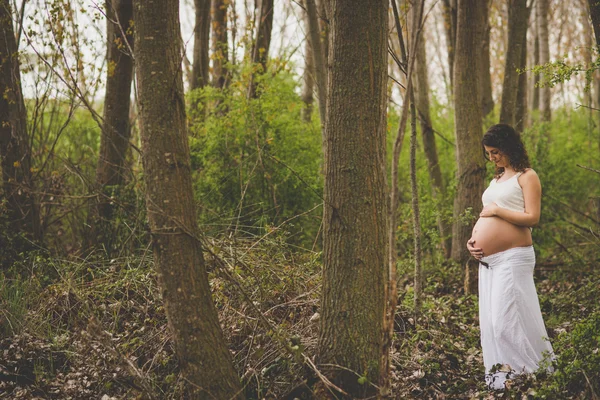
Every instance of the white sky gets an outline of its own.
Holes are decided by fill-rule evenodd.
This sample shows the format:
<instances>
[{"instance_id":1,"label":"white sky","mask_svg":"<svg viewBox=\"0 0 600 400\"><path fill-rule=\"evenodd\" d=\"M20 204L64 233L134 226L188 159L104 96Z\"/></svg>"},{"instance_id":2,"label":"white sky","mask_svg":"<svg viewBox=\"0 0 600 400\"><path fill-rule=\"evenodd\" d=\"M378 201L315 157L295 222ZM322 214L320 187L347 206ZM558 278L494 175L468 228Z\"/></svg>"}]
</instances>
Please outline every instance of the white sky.
<instances>
[{"instance_id":1,"label":"white sky","mask_svg":"<svg viewBox=\"0 0 600 400\"><path fill-rule=\"evenodd\" d=\"M51 94L69 96L65 83L57 83L47 78L35 52L49 59L49 43L60 41L58 35L63 26L67 32L61 46L63 54L55 60L57 70L72 88L74 80L88 100L101 101L103 94L103 81L105 77L105 20L98 7L104 1L84 0L30 0L26 3L24 33L21 38L20 47L29 63L23 62L23 84L26 97L31 97L43 90L50 84ZM303 11L296 0L275 0L275 15L270 57L285 56L295 65L295 70L301 78L304 63L304 40ZM551 59L567 54L571 62L582 60L582 48L585 44L582 12L570 12L573 8L558 0L553 0L550 23ZM447 89L444 77L448 70L445 39L441 16L441 1L428 0L426 10L432 9L426 24L426 36L431 93L436 93L440 101L445 102ZM180 17L183 41L188 59L192 61L194 12L193 0L180 0ZM553 107L565 104L574 105L582 95L583 77L579 76L568 83L562 88L553 89ZM233 51L239 60L244 54L241 38L245 31L247 13L253 13L254 0L232 0L238 18L236 47ZM492 50L492 71L494 82L494 99L498 104L502 84L501 80L504 66L503 45L497 44ZM491 16L492 30L492 40L500 41L502 33L499 29L506 14L502 0L493 0ZM80 46L82 72L76 73L75 44ZM74 24L66 22L67 15L71 3ZM394 99L400 103L399 92L395 91ZM582 8L581 0L576 0L577 7ZM22 0L13 0L19 7ZM78 41L70 40L74 35Z\"/></svg>"}]
</instances>

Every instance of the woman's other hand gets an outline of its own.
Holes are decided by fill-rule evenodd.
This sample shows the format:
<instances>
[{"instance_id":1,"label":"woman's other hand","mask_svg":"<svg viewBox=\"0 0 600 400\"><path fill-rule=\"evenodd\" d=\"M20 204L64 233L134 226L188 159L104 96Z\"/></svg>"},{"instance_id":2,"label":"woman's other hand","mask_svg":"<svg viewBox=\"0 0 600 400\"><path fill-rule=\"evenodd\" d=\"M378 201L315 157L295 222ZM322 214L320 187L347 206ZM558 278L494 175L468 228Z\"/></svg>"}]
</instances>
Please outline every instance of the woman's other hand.
<instances>
[{"instance_id":1,"label":"woman's other hand","mask_svg":"<svg viewBox=\"0 0 600 400\"><path fill-rule=\"evenodd\" d=\"M492 217L497 215L497 212L498 206L494 201L483 208L480 214L480 217Z\"/></svg>"},{"instance_id":2,"label":"woman's other hand","mask_svg":"<svg viewBox=\"0 0 600 400\"><path fill-rule=\"evenodd\" d=\"M473 257L478 260L480 260L483 256L483 252L481 248L478 248L474 247L475 241L474 239L469 239L467 243L467 248L471 255Z\"/></svg>"}]
</instances>

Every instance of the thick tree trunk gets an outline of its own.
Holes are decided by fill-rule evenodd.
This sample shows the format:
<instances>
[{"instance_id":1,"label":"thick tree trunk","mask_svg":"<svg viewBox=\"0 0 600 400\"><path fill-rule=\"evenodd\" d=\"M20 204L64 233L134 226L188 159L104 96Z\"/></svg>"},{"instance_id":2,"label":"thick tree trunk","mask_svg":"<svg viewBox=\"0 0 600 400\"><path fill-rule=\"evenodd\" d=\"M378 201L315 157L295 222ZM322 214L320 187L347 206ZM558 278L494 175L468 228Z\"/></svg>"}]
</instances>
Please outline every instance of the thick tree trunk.
<instances>
[{"instance_id":1,"label":"thick tree trunk","mask_svg":"<svg viewBox=\"0 0 600 400\"><path fill-rule=\"evenodd\" d=\"M546 64L550 61L549 52L548 16L549 4L549 0L536 0L537 23L540 49L540 55L539 64ZM551 91L550 87L547 86L540 88L540 113L542 121L549 122L551 119Z\"/></svg>"},{"instance_id":2,"label":"thick tree trunk","mask_svg":"<svg viewBox=\"0 0 600 400\"><path fill-rule=\"evenodd\" d=\"M166 312L181 370L188 384L186 398L195 399L215 398L220 399L240 398L240 383L232 364L231 356L225 344L211 295L201 247L197 237L198 232L193 197L182 78L179 15L179 2L175 0L156 2L134 0L135 36L135 58L139 105L147 211L152 237L154 257Z\"/></svg>"},{"instance_id":3,"label":"thick tree trunk","mask_svg":"<svg viewBox=\"0 0 600 400\"><path fill-rule=\"evenodd\" d=\"M479 74L479 94L483 117L487 116L494 108L494 102L492 94L492 87L490 57L490 33L491 27L489 21L489 0L482 0L481 4L479 20L483 22L478 27L478 31L476 34L480 42L480 61L478 70Z\"/></svg>"},{"instance_id":4,"label":"thick tree trunk","mask_svg":"<svg viewBox=\"0 0 600 400\"><path fill-rule=\"evenodd\" d=\"M515 116L515 128L518 132L522 132L526 125L528 116L527 109L527 72L523 72L519 74ZM521 50L521 64L524 69L527 65L527 40L526 35L524 35Z\"/></svg>"},{"instance_id":5,"label":"thick tree trunk","mask_svg":"<svg viewBox=\"0 0 600 400\"><path fill-rule=\"evenodd\" d=\"M326 126L329 152L324 185L323 237L324 241L323 264L322 323L319 339L318 361L323 371L333 382L355 398L374 395L377 391L368 381L378 385L383 333L383 325L387 276L387 216L388 202L385 165L386 113L388 0L361 2L346 0L334 0L330 3L331 59L336 61L331 66L328 89ZM360 384L356 374L367 377L368 383ZM317 394L324 398L327 388Z\"/></svg>"},{"instance_id":6,"label":"thick tree trunk","mask_svg":"<svg viewBox=\"0 0 600 400\"><path fill-rule=\"evenodd\" d=\"M21 86L20 70L17 45L13 28L12 14L9 0L0 0L0 151L3 188L3 196L6 200L10 233L22 233L33 239L39 239L40 235L39 211L36 204L32 185L30 145L26 127L27 117Z\"/></svg>"},{"instance_id":7,"label":"thick tree trunk","mask_svg":"<svg viewBox=\"0 0 600 400\"><path fill-rule=\"evenodd\" d=\"M112 248L112 240L114 236L111 222L113 218L113 206L110 196L119 192L118 188L126 182L128 174L126 160L131 130L129 117L131 88L133 69L133 61L130 53L133 48L133 8L131 0L107 0L106 4L107 26L107 58L108 62L102 131L99 158L96 173L96 185L100 193L94 209L90 210L91 214L90 224L92 228L92 234L90 239L103 245L109 252Z\"/></svg>"},{"instance_id":8,"label":"thick tree trunk","mask_svg":"<svg viewBox=\"0 0 600 400\"><path fill-rule=\"evenodd\" d=\"M481 195L483 191L483 180L485 172L484 160L481 149L482 125L481 107L472 99L477 99L478 75L472 73L473 69L478 67L479 57L476 38L477 26L486 22L477 18L483 14L480 9L483 5L480 0L459 0L457 33L456 60L454 73L455 91L454 101L455 107L456 152L457 168L457 190L454 205L453 239L452 246L452 258L464 265L469 258L469 254L466 248L466 243L471 234L473 221L465 222L463 216L467 209L472 209L471 214L477 216L481 209Z\"/></svg>"},{"instance_id":9,"label":"thick tree trunk","mask_svg":"<svg viewBox=\"0 0 600 400\"><path fill-rule=\"evenodd\" d=\"M435 201L442 201L445 195L445 189L443 184L442 175L438 159L435 137L431 121L429 97L428 98L429 89L427 59L424 31L417 42L415 74L414 76L416 89L414 93L417 110L421 128L423 147L427 161L432 190L432 196ZM437 223L440 234L442 248L446 258L450 258L451 242L451 225L440 216L437 216ZM414 20L414 14L418 12L418 7L413 5L411 11Z\"/></svg>"},{"instance_id":10,"label":"thick tree trunk","mask_svg":"<svg viewBox=\"0 0 600 400\"><path fill-rule=\"evenodd\" d=\"M456 42L457 5L457 0L443 0L443 4L444 22L447 45L449 73L452 92L454 89L454 65Z\"/></svg>"},{"instance_id":11,"label":"thick tree trunk","mask_svg":"<svg viewBox=\"0 0 600 400\"><path fill-rule=\"evenodd\" d=\"M252 64L260 64L260 70L256 73L252 74L248 95L249 98L257 98L257 86L255 76L266 72L268 56L271 40L273 21L274 7L273 0L260 0L259 17L256 30L257 34L252 51Z\"/></svg>"},{"instance_id":12,"label":"thick tree trunk","mask_svg":"<svg viewBox=\"0 0 600 400\"><path fill-rule=\"evenodd\" d=\"M514 127L516 120L517 105L519 82L519 76L518 69L523 69L525 66L523 56L523 48L526 44L526 38L530 8L527 7L527 0L509 0L508 5L508 41L505 64L505 68L501 102L500 123L508 124Z\"/></svg>"},{"instance_id":13,"label":"thick tree trunk","mask_svg":"<svg viewBox=\"0 0 600 400\"><path fill-rule=\"evenodd\" d=\"M212 0L212 38L213 66L212 70L213 76L213 86L222 89L228 86L230 80L229 73L226 66L229 60L228 53L228 29L227 10L229 6L230 0Z\"/></svg>"},{"instance_id":14,"label":"thick tree trunk","mask_svg":"<svg viewBox=\"0 0 600 400\"><path fill-rule=\"evenodd\" d=\"M312 53L312 49L308 35L305 41L305 66L303 76L303 83L302 99L305 104L305 108L302 111L302 117L305 122L310 122L312 114L314 98L313 94L315 82L314 77L315 72L314 67L314 62ZM309 31L308 24L308 17L305 17L307 33Z\"/></svg>"}]
</instances>

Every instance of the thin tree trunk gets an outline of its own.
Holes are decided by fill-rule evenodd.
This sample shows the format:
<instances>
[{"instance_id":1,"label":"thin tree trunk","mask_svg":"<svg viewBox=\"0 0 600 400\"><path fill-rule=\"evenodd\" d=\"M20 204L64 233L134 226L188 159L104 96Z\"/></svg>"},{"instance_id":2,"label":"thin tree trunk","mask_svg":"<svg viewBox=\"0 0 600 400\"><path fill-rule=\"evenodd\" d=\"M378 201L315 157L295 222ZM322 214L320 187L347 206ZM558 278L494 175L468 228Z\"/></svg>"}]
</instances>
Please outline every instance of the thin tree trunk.
<instances>
[{"instance_id":1,"label":"thin tree trunk","mask_svg":"<svg viewBox=\"0 0 600 400\"><path fill-rule=\"evenodd\" d=\"M330 5L331 13L331 58L336 61L331 66L328 88L326 125L329 155L325 173L324 194L323 236L324 240L323 263L322 317L317 359L327 377L354 398L375 395L377 390L368 382L378 384L380 379L380 357L382 346L385 303L387 240L387 219L384 211L388 206L385 165L387 56L387 0L360 2L349 0L333 0ZM327 389L319 387L314 398L329 398ZM362 385L356 375L365 377L367 381Z\"/></svg>"},{"instance_id":2,"label":"thin tree trunk","mask_svg":"<svg viewBox=\"0 0 600 400\"><path fill-rule=\"evenodd\" d=\"M516 120L517 105L519 82L519 76L518 69L525 68L523 56L524 52L523 47L526 47L526 38L530 8L527 7L527 0L509 0L508 5L508 42L506 56L504 77L501 101L500 123L508 124L514 127Z\"/></svg>"},{"instance_id":3,"label":"thin tree trunk","mask_svg":"<svg viewBox=\"0 0 600 400\"><path fill-rule=\"evenodd\" d=\"M211 18L212 34L213 69L212 67L213 81L213 86L222 89L227 87L230 81L229 72L226 66L229 60L228 43L228 29L227 10L231 0L212 0L212 14Z\"/></svg>"},{"instance_id":4,"label":"thin tree trunk","mask_svg":"<svg viewBox=\"0 0 600 400\"><path fill-rule=\"evenodd\" d=\"M139 98L140 125L146 193L147 213L151 230L154 258L174 346L186 384L186 399L242 399L240 383L232 364L231 355L226 347L212 299L198 234L192 186L181 64L181 49L178 0L148 2L144 0L134 0L136 74Z\"/></svg>"},{"instance_id":5,"label":"thin tree trunk","mask_svg":"<svg viewBox=\"0 0 600 400\"><path fill-rule=\"evenodd\" d=\"M305 122L310 122L312 114L314 98L313 94L315 82L314 77L315 72L314 67L314 61L312 53L312 49L308 35L305 41L305 65L303 77L303 84L302 99L305 104L305 107L302 111L302 117ZM308 17L305 17L306 24L308 33Z\"/></svg>"},{"instance_id":6,"label":"thin tree trunk","mask_svg":"<svg viewBox=\"0 0 600 400\"><path fill-rule=\"evenodd\" d=\"M456 44L456 34L457 12L457 0L443 0L443 5L444 23L447 43L449 74L450 75L451 87L452 93L454 90L454 64Z\"/></svg>"},{"instance_id":7,"label":"thin tree trunk","mask_svg":"<svg viewBox=\"0 0 600 400\"><path fill-rule=\"evenodd\" d=\"M416 55L415 82L416 89L415 94L416 107L419 117L421 129L424 152L428 163L428 170L431 182L433 199L437 202L441 202L445 195L445 189L443 183L441 169L439 164L436 143L430 113L428 72L427 63L427 58L424 34L420 34L421 39L417 43ZM437 221L443 252L446 258L450 258L451 242L451 226L438 214ZM419 9L414 4L410 10L413 14Z\"/></svg>"},{"instance_id":8,"label":"thin tree trunk","mask_svg":"<svg viewBox=\"0 0 600 400\"><path fill-rule=\"evenodd\" d=\"M13 28L12 14L9 0L0 0L0 152L3 187L3 196L7 201L6 205L9 223L9 231L15 234L23 233L31 239L37 240L41 237L38 206L36 205L32 182L30 145L26 127L27 115L22 92L18 49Z\"/></svg>"},{"instance_id":9,"label":"thin tree trunk","mask_svg":"<svg viewBox=\"0 0 600 400\"><path fill-rule=\"evenodd\" d=\"M546 64L550 62L549 51L548 18L548 14L549 0L536 0L536 6L538 29L540 48L540 55L539 64ZM545 87L540 88L540 112L542 121L549 122L551 119L551 89L546 84Z\"/></svg>"},{"instance_id":10,"label":"thin tree trunk","mask_svg":"<svg viewBox=\"0 0 600 400\"><path fill-rule=\"evenodd\" d=\"M114 235L112 224L114 207L110 198L114 193L119 194L119 187L123 185L127 179L128 170L126 158L131 132L129 116L131 90L133 70L133 61L131 53L133 46L133 8L131 0L106 0L107 28L107 58L108 62L102 131L99 157L96 173L96 186L100 193L94 209L90 209L91 217L90 223L92 227L90 240L102 244L106 251L111 252Z\"/></svg>"},{"instance_id":11,"label":"thin tree trunk","mask_svg":"<svg viewBox=\"0 0 600 400\"><path fill-rule=\"evenodd\" d=\"M600 3L596 0L588 0L590 16L592 21L592 24L596 42L596 46L600 47Z\"/></svg>"},{"instance_id":12,"label":"thin tree trunk","mask_svg":"<svg viewBox=\"0 0 600 400\"><path fill-rule=\"evenodd\" d=\"M385 315L383 343L381 362L381 370L382 396L388 396L390 388L390 352L392 344L395 314L398 297L397 292L397 240L396 236L397 218L399 203L398 175L400 155L406 127L410 102L411 98L409 94L412 90L413 82L413 71L416 60L416 51L411 50L409 56L405 47L405 43L397 5L395 0L391 1L398 38L398 45L400 49L402 68L398 65L400 69L404 69L406 73L405 93L398 131L393 146L390 193L390 202L387 237L388 241L388 284L385 301L386 309ZM417 42L418 36L414 36L413 43Z\"/></svg>"},{"instance_id":13,"label":"thin tree trunk","mask_svg":"<svg viewBox=\"0 0 600 400\"><path fill-rule=\"evenodd\" d=\"M195 6L195 17L194 40L192 75L190 86L191 90L203 88L209 84L209 45L211 0L194 0ZM203 120L206 112L205 106L201 100L195 97L190 108L193 117L197 117Z\"/></svg>"},{"instance_id":14,"label":"thin tree trunk","mask_svg":"<svg viewBox=\"0 0 600 400\"><path fill-rule=\"evenodd\" d=\"M319 112L321 120L321 125L324 126L326 117L325 113L327 93L327 82L325 58L323 55L323 51L316 5L315 0L305 0L305 4L307 13L309 32L308 38L312 49L313 61L317 88L319 107ZM325 137L323 137L324 143L325 141Z\"/></svg>"},{"instance_id":15,"label":"thin tree trunk","mask_svg":"<svg viewBox=\"0 0 600 400\"><path fill-rule=\"evenodd\" d=\"M259 17L256 31L257 34L252 51L252 64L260 64L260 68L257 73L253 73L251 79L248 94L248 98L257 98L257 90L256 75L265 73L267 69L267 64L268 56L271 40L274 9L273 0L260 0Z\"/></svg>"},{"instance_id":16,"label":"thin tree trunk","mask_svg":"<svg viewBox=\"0 0 600 400\"><path fill-rule=\"evenodd\" d=\"M536 11L536 23L532 26L535 30L533 47L533 65L540 65L540 51L539 34L539 30L537 27L537 8ZM540 80L539 74L534 74L532 82L533 86L531 108L532 111L539 111L539 89L538 84Z\"/></svg>"},{"instance_id":17,"label":"thin tree trunk","mask_svg":"<svg viewBox=\"0 0 600 400\"><path fill-rule=\"evenodd\" d=\"M528 118L527 111L527 72L520 72L518 79L518 83L517 98L515 116L515 128L518 132L522 132L526 125L527 119ZM527 40L526 35L524 35L521 50L521 68L525 69L527 62Z\"/></svg>"},{"instance_id":18,"label":"thin tree trunk","mask_svg":"<svg viewBox=\"0 0 600 400\"><path fill-rule=\"evenodd\" d=\"M329 35L329 21L328 12L329 0L317 0L317 2L319 13L319 18L320 34L322 46L323 55L325 66L325 81L327 82L328 77L329 65L329 44L330 40Z\"/></svg>"},{"instance_id":19,"label":"thin tree trunk","mask_svg":"<svg viewBox=\"0 0 600 400\"><path fill-rule=\"evenodd\" d=\"M479 32L476 34L480 41L481 54L480 57L480 67L478 70L480 75L479 94L482 110L482 116L484 117L494 110L494 101L492 95L491 67L490 62L490 31L491 27L489 21L489 11L490 1L486 0L481 0L481 7L480 11L482 14L479 19L484 21L479 27Z\"/></svg>"},{"instance_id":20,"label":"thin tree trunk","mask_svg":"<svg viewBox=\"0 0 600 400\"><path fill-rule=\"evenodd\" d=\"M454 101L455 111L456 150L457 170L457 190L454 202L454 214L452 252L452 258L463 265L467 265L466 277L470 277L468 264L469 254L466 248L466 243L470 236L473 225L472 221L465 223L462 217L469 208L474 216L478 215L481 209L481 196L485 171L484 161L481 149L482 124L481 107L472 99L477 99L478 75L472 73L473 69L478 67L479 57L476 37L477 25L485 23L480 19L483 14L479 8L483 7L481 0L459 0L457 33L456 60L454 73L455 91ZM467 292L471 289L467 284Z\"/></svg>"}]
</instances>

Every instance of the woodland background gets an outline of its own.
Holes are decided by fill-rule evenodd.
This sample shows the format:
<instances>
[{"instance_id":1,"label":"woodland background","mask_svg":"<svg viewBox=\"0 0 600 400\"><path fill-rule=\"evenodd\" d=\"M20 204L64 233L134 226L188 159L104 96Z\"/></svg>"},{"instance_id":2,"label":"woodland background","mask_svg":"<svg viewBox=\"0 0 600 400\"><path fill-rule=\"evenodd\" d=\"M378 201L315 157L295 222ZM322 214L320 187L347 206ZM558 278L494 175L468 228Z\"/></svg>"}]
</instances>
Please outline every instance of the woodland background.
<instances>
[{"instance_id":1,"label":"woodland background","mask_svg":"<svg viewBox=\"0 0 600 400\"><path fill-rule=\"evenodd\" d=\"M176 1L0 0L0 147L2 178L0 193L0 398L112 399L237 398L562 398L597 399L600 395L600 309L598 305L600 246L600 8L591 0L500 0L386 1L188 0ZM485 389L477 318L476 269L464 245L481 206L480 195L494 173L485 160L478 141L487 127L500 121L515 125L520 132L543 187L542 218L532 232L537 260L535 276L543 314L557 358L552 376L544 373L515 379L507 391L492 393Z\"/></svg>"}]
</instances>

